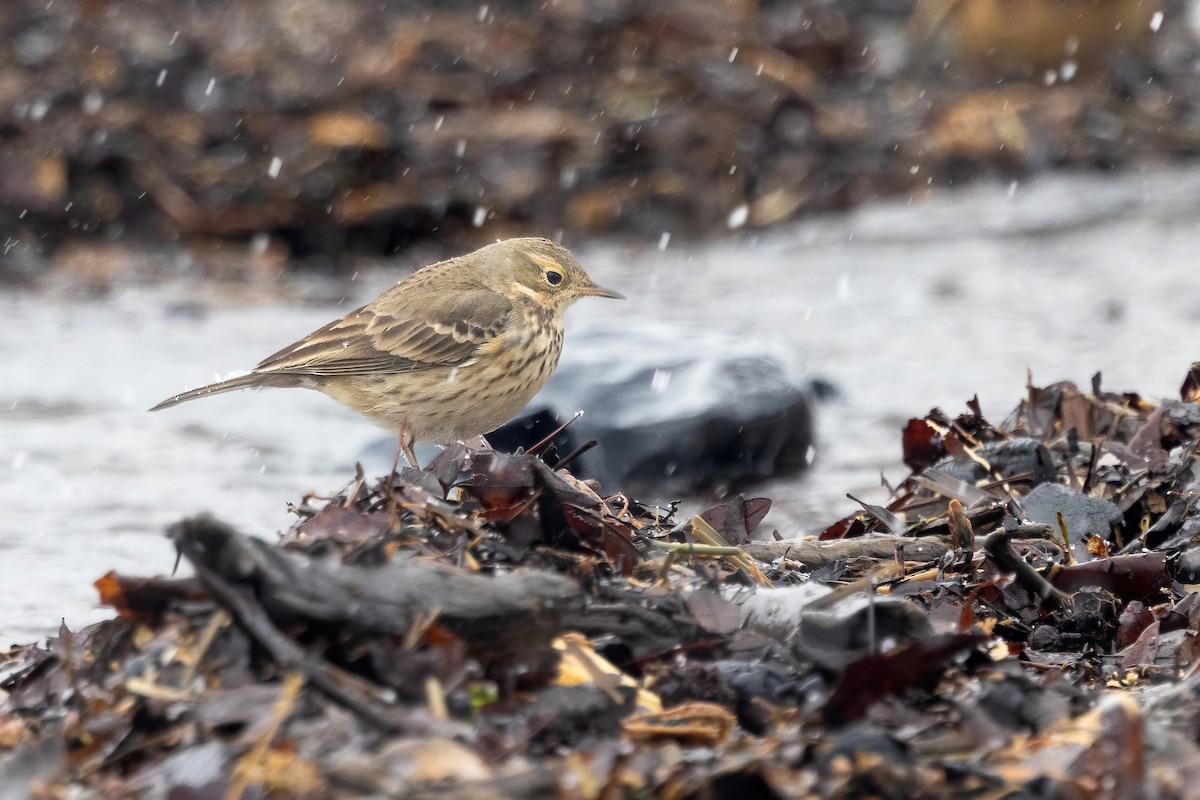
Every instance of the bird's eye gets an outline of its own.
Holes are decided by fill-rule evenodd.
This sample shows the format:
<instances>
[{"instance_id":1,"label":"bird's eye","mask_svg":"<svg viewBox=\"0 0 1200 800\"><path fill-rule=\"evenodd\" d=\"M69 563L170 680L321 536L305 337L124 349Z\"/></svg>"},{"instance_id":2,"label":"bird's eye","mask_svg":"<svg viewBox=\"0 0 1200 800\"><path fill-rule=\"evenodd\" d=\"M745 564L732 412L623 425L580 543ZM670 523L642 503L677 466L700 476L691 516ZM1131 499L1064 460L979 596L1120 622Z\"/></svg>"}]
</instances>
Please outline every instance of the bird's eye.
<instances>
[{"instance_id":1,"label":"bird's eye","mask_svg":"<svg viewBox=\"0 0 1200 800\"><path fill-rule=\"evenodd\" d=\"M548 270L545 275L547 281L552 285L557 285L561 283L563 279L563 275L556 271Z\"/></svg>"}]
</instances>

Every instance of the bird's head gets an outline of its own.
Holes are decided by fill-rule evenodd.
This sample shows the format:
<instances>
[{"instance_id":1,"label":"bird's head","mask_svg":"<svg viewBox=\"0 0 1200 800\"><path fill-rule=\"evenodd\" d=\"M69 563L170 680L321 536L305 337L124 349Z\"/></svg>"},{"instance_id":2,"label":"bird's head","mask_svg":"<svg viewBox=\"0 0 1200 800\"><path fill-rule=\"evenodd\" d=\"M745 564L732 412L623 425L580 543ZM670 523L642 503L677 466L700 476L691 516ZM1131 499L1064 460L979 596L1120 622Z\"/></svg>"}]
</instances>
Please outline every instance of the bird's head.
<instances>
[{"instance_id":1,"label":"bird's head","mask_svg":"<svg viewBox=\"0 0 1200 800\"><path fill-rule=\"evenodd\" d=\"M492 288L515 298L525 297L540 306L560 313L577 300L589 296L623 299L621 294L597 286L570 252L564 247L544 238L516 238L502 241L490 246L489 260L494 257L492 277L500 284Z\"/></svg>"}]
</instances>

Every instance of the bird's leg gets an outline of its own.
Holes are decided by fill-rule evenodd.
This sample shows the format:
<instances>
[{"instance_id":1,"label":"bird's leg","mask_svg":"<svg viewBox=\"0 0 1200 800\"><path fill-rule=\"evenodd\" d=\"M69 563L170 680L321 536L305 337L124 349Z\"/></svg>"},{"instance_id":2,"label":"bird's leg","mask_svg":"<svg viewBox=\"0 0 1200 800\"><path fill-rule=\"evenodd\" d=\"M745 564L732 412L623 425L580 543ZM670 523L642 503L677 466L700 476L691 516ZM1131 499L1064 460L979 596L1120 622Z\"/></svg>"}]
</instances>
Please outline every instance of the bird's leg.
<instances>
[{"instance_id":1,"label":"bird's leg","mask_svg":"<svg viewBox=\"0 0 1200 800\"><path fill-rule=\"evenodd\" d=\"M400 456L404 455L410 466L416 469L420 468L412 448L414 441L410 423L404 422L399 429L399 443L389 477L389 487L393 483L398 473Z\"/></svg>"},{"instance_id":2,"label":"bird's leg","mask_svg":"<svg viewBox=\"0 0 1200 800\"><path fill-rule=\"evenodd\" d=\"M406 421L401 425L399 433L400 449L404 454L411 467L415 469L420 469L416 456L413 450L414 440L414 433L411 424Z\"/></svg>"},{"instance_id":3,"label":"bird's leg","mask_svg":"<svg viewBox=\"0 0 1200 800\"><path fill-rule=\"evenodd\" d=\"M411 425L407 422L403 422L399 429L399 442L387 485L391 487L398 473L400 457L403 453L410 466L416 469L420 468L412 448L414 441Z\"/></svg>"},{"instance_id":4,"label":"bird's leg","mask_svg":"<svg viewBox=\"0 0 1200 800\"><path fill-rule=\"evenodd\" d=\"M406 421L401 424L399 431L399 443L387 483L388 491L387 509L389 514L394 513L396 508L396 498L394 485L398 473L400 457L402 453L413 468L420 469L413 449L414 437L411 425Z\"/></svg>"},{"instance_id":5,"label":"bird's leg","mask_svg":"<svg viewBox=\"0 0 1200 800\"><path fill-rule=\"evenodd\" d=\"M392 467L389 473L387 482L389 497L392 493L396 477L398 473L400 456L403 450L403 446L401 445L397 447L397 448Z\"/></svg>"}]
</instances>

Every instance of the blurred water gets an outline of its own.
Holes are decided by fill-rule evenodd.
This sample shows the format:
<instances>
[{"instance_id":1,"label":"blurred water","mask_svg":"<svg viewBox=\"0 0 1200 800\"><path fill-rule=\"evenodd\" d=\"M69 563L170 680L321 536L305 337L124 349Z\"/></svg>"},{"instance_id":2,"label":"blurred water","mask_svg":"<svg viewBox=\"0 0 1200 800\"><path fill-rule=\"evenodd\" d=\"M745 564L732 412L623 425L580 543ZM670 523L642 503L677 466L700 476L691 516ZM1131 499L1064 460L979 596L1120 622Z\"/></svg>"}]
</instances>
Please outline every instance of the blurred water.
<instances>
[{"instance_id":1,"label":"blurred water","mask_svg":"<svg viewBox=\"0 0 1200 800\"><path fill-rule=\"evenodd\" d=\"M879 474L900 480L899 431L905 420L938 405L953 413L975 392L991 416L1000 418L1017 402L1029 368L1039 384L1067 378L1084 384L1100 369L1108 387L1172 396L1198 349L1192 342L1200 307L1195 255L1200 252L1200 171L1171 169L1143 175L1046 177L1023 184L982 187L869 208L742 240L695 246L599 243L574 248L597 282L630 295L626 303L583 302L569 313L568 327L621 318L664 328L685 339L698 330L785 342L802 367L841 386L845 398L819 409L820 451L812 474L760 488L777 503L766 522L788 536L811 532L855 507L845 494L882 502ZM0 346L0 645L46 635L64 618L74 628L103 617L90 582L109 569L141 574L166 573L174 562L162 528L183 515L211 508L244 530L268 536L290 524L285 505L309 492L334 492L350 478L354 464L384 434L317 393L292 390L218 396L150 416L143 409L170 394L251 364L385 288L398 275L388 272L323 290L329 298L347 292L344 302L296 304L297 286L280 286L286 300L254 303L191 284L121 287L100 298L6 292L0 299L6 330Z\"/></svg>"}]
</instances>

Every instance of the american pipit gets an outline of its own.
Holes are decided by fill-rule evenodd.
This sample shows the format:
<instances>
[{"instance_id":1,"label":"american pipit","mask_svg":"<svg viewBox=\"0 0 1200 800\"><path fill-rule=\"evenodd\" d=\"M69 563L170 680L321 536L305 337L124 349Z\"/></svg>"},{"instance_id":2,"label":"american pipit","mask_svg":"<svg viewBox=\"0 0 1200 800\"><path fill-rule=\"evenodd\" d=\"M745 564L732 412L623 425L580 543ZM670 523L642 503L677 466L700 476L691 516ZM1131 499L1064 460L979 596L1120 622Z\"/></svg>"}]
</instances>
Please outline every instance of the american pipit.
<instances>
[{"instance_id":1,"label":"american pipit","mask_svg":"<svg viewBox=\"0 0 1200 800\"><path fill-rule=\"evenodd\" d=\"M156 411L193 399L246 387L299 387L317 389L382 426L399 431L401 448L412 465L417 466L411 446L417 442L449 443L489 432L516 415L542 386L558 363L563 337L562 315L572 303L584 296L621 298L617 293L596 286L568 250L544 238L521 238L493 243L467 255L430 265L408 276L374 300L261 361L249 374L188 391L165 400L149 410Z\"/></svg>"}]
</instances>

